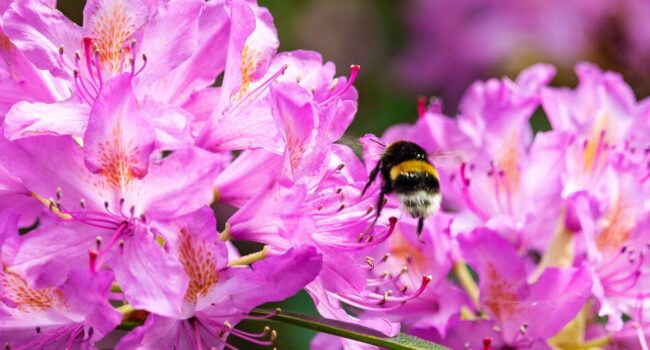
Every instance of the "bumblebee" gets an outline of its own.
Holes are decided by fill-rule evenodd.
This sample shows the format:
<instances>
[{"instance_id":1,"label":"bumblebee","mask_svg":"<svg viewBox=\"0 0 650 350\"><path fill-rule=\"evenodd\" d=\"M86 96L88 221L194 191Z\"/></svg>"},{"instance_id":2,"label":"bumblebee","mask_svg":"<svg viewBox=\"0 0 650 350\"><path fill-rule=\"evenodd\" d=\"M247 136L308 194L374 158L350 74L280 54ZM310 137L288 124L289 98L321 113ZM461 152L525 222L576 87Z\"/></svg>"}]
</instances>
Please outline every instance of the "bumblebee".
<instances>
[{"instance_id":1,"label":"bumblebee","mask_svg":"<svg viewBox=\"0 0 650 350\"><path fill-rule=\"evenodd\" d=\"M382 184L377 204L375 223L380 215L386 201L385 196L391 193L395 193L402 207L413 217L419 219L417 233L419 238L422 232L425 218L437 212L440 208L441 200L439 176L436 169L427 158L427 152L421 147L413 142L403 141L398 141L387 145L376 166L371 172L362 192L362 196L375 180L378 174L381 174Z\"/></svg>"}]
</instances>

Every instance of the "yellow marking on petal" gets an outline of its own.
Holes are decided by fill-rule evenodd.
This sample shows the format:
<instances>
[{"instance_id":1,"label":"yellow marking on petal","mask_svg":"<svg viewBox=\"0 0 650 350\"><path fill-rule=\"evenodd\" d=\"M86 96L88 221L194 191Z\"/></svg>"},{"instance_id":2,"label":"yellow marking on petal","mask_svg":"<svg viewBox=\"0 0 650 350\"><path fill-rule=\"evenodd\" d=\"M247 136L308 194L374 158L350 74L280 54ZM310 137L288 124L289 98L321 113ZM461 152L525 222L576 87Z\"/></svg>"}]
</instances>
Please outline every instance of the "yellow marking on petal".
<instances>
[{"instance_id":1,"label":"yellow marking on petal","mask_svg":"<svg viewBox=\"0 0 650 350\"><path fill-rule=\"evenodd\" d=\"M67 308L62 292L58 289L48 288L37 290L30 288L27 283L22 277L15 273L4 268L0 274L4 297L9 299L20 311L27 312L35 312L47 310L53 307L63 308Z\"/></svg>"},{"instance_id":2,"label":"yellow marking on petal","mask_svg":"<svg viewBox=\"0 0 650 350\"><path fill-rule=\"evenodd\" d=\"M518 146L518 139L519 137L517 132L514 132L508 139L508 141L499 154L497 163L499 168L504 171L506 180L504 185L509 187L506 189L507 193L511 193L519 188L520 180L520 171L518 163L520 156L520 150Z\"/></svg>"},{"instance_id":3,"label":"yellow marking on petal","mask_svg":"<svg viewBox=\"0 0 650 350\"><path fill-rule=\"evenodd\" d=\"M0 32L0 50L4 51L8 51L12 49L13 48L13 44L11 42L4 33Z\"/></svg>"},{"instance_id":4,"label":"yellow marking on petal","mask_svg":"<svg viewBox=\"0 0 650 350\"><path fill-rule=\"evenodd\" d=\"M601 146L608 141L606 132L608 124L609 113L605 111L601 111L597 116L595 121L591 129L584 152L585 169L588 171L593 173L602 168L605 164L604 152L607 151ZM605 133L602 140L600 139L604 131ZM602 154L598 155L599 149Z\"/></svg>"},{"instance_id":5,"label":"yellow marking on petal","mask_svg":"<svg viewBox=\"0 0 650 350\"><path fill-rule=\"evenodd\" d=\"M414 269L415 274L423 274L428 273L432 266L428 263L424 254L423 254L421 246L417 246L408 241L399 230L395 229L389 240L389 247L390 256L396 258L411 262L408 266Z\"/></svg>"},{"instance_id":6,"label":"yellow marking on petal","mask_svg":"<svg viewBox=\"0 0 650 350\"><path fill-rule=\"evenodd\" d=\"M116 0L111 1L103 1L100 5L98 11L93 18L92 33L92 37L98 51L102 68L107 69L115 74L120 72L128 54L130 49L125 43L137 29L137 23L136 19L129 11L124 1Z\"/></svg>"},{"instance_id":7,"label":"yellow marking on petal","mask_svg":"<svg viewBox=\"0 0 650 350\"><path fill-rule=\"evenodd\" d=\"M425 172L430 174L436 178L439 178L438 172L432 165L425 161L421 160L408 160L400 163L391 168L390 172L390 176L391 180L395 180L400 174L407 173L416 173Z\"/></svg>"},{"instance_id":8,"label":"yellow marking on petal","mask_svg":"<svg viewBox=\"0 0 650 350\"><path fill-rule=\"evenodd\" d=\"M203 240L199 241L195 240L184 227L180 232L180 261L189 279L189 284L185 296L185 300L191 303L196 302L198 296L205 296L219 280L219 276L217 268L217 258L214 253Z\"/></svg>"},{"instance_id":9,"label":"yellow marking on petal","mask_svg":"<svg viewBox=\"0 0 650 350\"><path fill-rule=\"evenodd\" d=\"M305 145L303 141L295 137L293 132L289 130L287 133L287 139L286 141L289 152L290 162L292 169L297 169L299 166L302 158L305 153Z\"/></svg>"},{"instance_id":10,"label":"yellow marking on petal","mask_svg":"<svg viewBox=\"0 0 650 350\"><path fill-rule=\"evenodd\" d=\"M604 227L601 233L596 238L596 245L601 251L609 249L614 250L620 249L629 239L632 231L636 223L636 217L634 209L624 204L621 200L617 200L612 209L610 210L604 223Z\"/></svg>"},{"instance_id":11,"label":"yellow marking on petal","mask_svg":"<svg viewBox=\"0 0 650 350\"><path fill-rule=\"evenodd\" d=\"M498 272L493 264L488 263L486 276L486 294L490 296L484 300L485 308L491 312L497 319L507 319L514 315L518 312L518 307L519 299L516 291Z\"/></svg>"},{"instance_id":12,"label":"yellow marking on petal","mask_svg":"<svg viewBox=\"0 0 650 350\"><path fill-rule=\"evenodd\" d=\"M57 207L53 201L49 200L38 194L34 192L31 192L32 196L38 200L47 207L48 207L51 212L60 218L65 220L69 220L73 217L69 214L61 212Z\"/></svg>"},{"instance_id":13,"label":"yellow marking on petal","mask_svg":"<svg viewBox=\"0 0 650 350\"><path fill-rule=\"evenodd\" d=\"M236 266L249 265L255 262L263 259L268 256L269 248L268 246L264 246L262 250L257 252L240 257L240 258L229 261L228 266Z\"/></svg>"},{"instance_id":14,"label":"yellow marking on petal","mask_svg":"<svg viewBox=\"0 0 650 350\"><path fill-rule=\"evenodd\" d=\"M235 95L236 100L241 98L246 92L251 84L253 79L253 75L258 68L259 62L259 57L260 53L256 50L252 48L248 45L245 45L242 52L241 75L242 80L240 89Z\"/></svg>"},{"instance_id":15,"label":"yellow marking on petal","mask_svg":"<svg viewBox=\"0 0 650 350\"><path fill-rule=\"evenodd\" d=\"M102 142L99 146L99 155L100 169L99 173L110 187L117 189L126 187L134 177L140 177L134 170L134 165L137 161L128 154L136 154L138 151L138 147L128 147L123 144L123 132L120 122L114 126L110 139Z\"/></svg>"}]
</instances>

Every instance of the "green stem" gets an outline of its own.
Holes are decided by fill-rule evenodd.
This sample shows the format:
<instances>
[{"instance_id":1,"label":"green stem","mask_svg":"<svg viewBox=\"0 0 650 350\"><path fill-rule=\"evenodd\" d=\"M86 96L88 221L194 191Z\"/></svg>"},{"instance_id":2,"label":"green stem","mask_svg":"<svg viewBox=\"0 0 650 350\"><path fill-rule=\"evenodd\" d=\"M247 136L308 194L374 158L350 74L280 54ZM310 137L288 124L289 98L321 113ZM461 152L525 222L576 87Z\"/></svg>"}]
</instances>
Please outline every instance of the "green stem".
<instances>
[{"instance_id":1,"label":"green stem","mask_svg":"<svg viewBox=\"0 0 650 350\"><path fill-rule=\"evenodd\" d=\"M251 314L257 316L266 316L268 319L309 329L349 339L354 340L392 350L446 350L447 348L437 344L415 337L401 333L394 337L389 337L378 331L370 328L344 322L312 316L295 314L276 310L254 309Z\"/></svg>"}]
</instances>

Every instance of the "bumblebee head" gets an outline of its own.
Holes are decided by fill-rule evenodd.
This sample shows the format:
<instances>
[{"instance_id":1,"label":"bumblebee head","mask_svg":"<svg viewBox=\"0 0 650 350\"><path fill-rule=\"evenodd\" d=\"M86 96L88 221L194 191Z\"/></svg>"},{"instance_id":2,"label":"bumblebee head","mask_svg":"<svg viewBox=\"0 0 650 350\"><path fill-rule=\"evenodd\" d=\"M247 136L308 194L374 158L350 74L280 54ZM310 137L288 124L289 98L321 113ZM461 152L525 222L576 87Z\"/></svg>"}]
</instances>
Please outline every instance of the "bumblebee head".
<instances>
[{"instance_id":1,"label":"bumblebee head","mask_svg":"<svg viewBox=\"0 0 650 350\"><path fill-rule=\"evenodd\" d=\"M420 160L427 161L427 152L420 146L412 142L404 141L396 141L398 142L391 143L385 150L382 157L382 161L386 166L390 167L408 160Z\"/></svg>"}]
</instances>

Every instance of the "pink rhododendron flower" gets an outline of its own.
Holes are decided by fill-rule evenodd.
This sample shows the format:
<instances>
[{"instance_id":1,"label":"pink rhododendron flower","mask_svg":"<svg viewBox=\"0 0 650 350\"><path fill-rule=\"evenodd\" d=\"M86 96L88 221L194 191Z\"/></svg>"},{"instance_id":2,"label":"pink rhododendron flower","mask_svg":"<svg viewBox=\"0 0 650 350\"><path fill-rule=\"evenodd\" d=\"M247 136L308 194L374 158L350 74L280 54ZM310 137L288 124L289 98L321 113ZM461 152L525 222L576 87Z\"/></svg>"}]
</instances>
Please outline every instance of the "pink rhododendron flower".
<instances>
[{"instance_id":1,"label":"pink rhododendron flower","mask_svg":"<svg viewBox=\"0 0 650 350\"><path fill-rule=\"evenodd\" d=\"M182 313L176 318L154 315L149 316L145 324L123 338L117 349L144 348L194 348L223 347L227 337L231 334L254 343L269 345L270 341L232 328L245 317L252 308L266 302L282 300L294 294L315 277L320 268L321 258L312 247L296 247L282 255L268 258L249 267L228 267L229 259L225 244L214 233L216 225L211 209L206 208L177 219L174 223L178 238L171 243L170 249L176 252L188 278L188 286L183 299Z\"/></svg>"}]
</instances>

